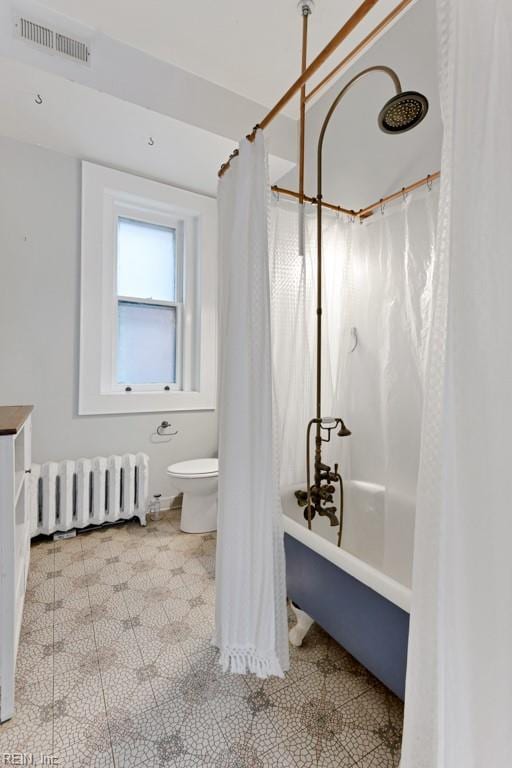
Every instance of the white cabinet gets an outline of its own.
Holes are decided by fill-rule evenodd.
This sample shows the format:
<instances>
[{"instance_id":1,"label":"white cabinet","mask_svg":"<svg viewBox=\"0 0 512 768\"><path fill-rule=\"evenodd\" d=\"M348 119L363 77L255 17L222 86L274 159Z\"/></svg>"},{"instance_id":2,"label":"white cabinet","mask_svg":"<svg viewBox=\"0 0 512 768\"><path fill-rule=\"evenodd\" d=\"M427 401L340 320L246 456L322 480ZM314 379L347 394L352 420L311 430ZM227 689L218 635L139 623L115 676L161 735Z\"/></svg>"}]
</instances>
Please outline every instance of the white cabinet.
<instances>
[{"instance_id":1,"label":"white cabinet","mask_svg":"<svg viewBox=\"0 0 512 768\"><path fill-rule=\"evenodd\" d=\"M31 406L0 406L0 691L0 722L7 720L14 714L14 683L17 652L21 626L30 554L31 518L31 488L30 479L31 455Z\"/></svg>"}]
</instances>

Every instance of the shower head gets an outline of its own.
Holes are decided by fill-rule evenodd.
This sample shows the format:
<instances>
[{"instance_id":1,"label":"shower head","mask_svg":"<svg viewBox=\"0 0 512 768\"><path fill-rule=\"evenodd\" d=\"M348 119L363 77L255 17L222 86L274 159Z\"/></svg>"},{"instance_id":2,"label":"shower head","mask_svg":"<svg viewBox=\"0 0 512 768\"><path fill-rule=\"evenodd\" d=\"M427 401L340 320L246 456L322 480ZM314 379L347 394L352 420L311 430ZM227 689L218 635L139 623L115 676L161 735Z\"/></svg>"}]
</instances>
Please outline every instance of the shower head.
<instances>
[{"instance_id":1,"label":"shower head","mask_svg":"<svg viewBox=\"0 0 512 768\"><path fill-rule=\"evenodd\" d=\"M387 133L403 133L413 128L421 122L427 114L429 106L427 98L423 95L414 91L410 91L402 92L400 91L387 102L382 109L379 115L378 121L380 129Z\"/></svg>"},{"instance_id":2,"label":"shower head","mask_svg":"<svg viewBox=\"0 0 512 768\"><path fill-rule=\"evenodd\" d=\"M350 430L346 427L345 423L341 420L339 421L341 422L339 432L338 430L337 435L341 437L345 436L349 436L352 434Z\"/></svg>"}]
</instances>

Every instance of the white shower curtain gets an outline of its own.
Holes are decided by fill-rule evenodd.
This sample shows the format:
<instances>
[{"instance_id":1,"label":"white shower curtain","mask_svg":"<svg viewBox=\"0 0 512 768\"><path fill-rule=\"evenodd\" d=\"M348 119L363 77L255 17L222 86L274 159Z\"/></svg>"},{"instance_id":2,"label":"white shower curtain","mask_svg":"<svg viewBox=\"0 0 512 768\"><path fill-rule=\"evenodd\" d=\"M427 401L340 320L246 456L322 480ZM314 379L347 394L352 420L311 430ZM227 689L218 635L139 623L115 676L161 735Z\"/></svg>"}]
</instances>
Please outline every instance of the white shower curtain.
<instances>
[{"instance_id":1,"label":"white shower curtain","mask_svg":"<svg viewBox=\"0 0 512 768\"><path fill-rule=\"evenodd\" d=\"M358 347L349 355L348 410L353 437L351 441L351 476L353 480L370 482L385 488L385 507L380 531L373 531L366 544L372 555L372 564L408 587L411 583L415 504L419 460L426 340L431 318L431 280L435 241L438 186L429 191L423 190L384 211L384 216L378 210L367 224L355 227L352 252L352 309L350 323L357 331ZM353 522L356 533L376 524L371 515L358 508L355 498L352 511L349 498L349 516L368 514L368 521ZM346 545L353 548L347 527ZM343 392L343 381L338 386Z\"/></svg>"},{"instance_id":2,"label":"white shower curtain","mask_svg":"<svg viewBox=\"0 0 512 768\"><path fill-rule=\"evenodd\" d=\"M237 673L253 672L262 677L273 675L282 676L288 667L288 652L283 537L273 405L270 324L270 296L268 242L268 185L266 156L262 131L258 131L254 143L242 140L238 156L220 182L218 191L220 287L219 501L216 582L216 622L214 643L218 646L223 667Z\"/></svg>"},{"instance_id":3,"label":"white shower curtain","mask_svg":"<svg viewBox=\"0 0 512 768\"><path fill-rule=\"evenodd\" d=\"M438 0L441 99L444 130L438 252L434 272L435 303L429 352L417 514L412 607L402 761L401 768L509 768L512 764L512 524L510 470L512 462L512 367L510 350L512 337L512 240L509 211L512 158L510 83L512 79L512 5L509 0Z\"/></svg>"},{"instance_id":4,"label":"white shower curtain","mask_svg":"<svg viewBox=\"0 0 512 768\"><path fill-rule=\"evenodd\" d=\"M270 225L270 249L272 316L272 348L274 368L274 383L277 408L280 463L280 482L283 487L300 487L305 477L305 428L314 411L314 392L313 387L314 367L314 308L312 303L313 271L309 248L305 254L299 253L298 220L298 208L296 204L282 203L273 196Z\"/></svg>"},{"instance_id":5,"label":"white shower curtain","mask_svg":"<svg viewBox=\"0 0 512 768\"><path fill-rule=\"evenodd\" d=\"M409 586L411 577L415 495L419 457L425 347L431 312L431 284L438 191L436 187L408 198L405 203L391 206L362 225L325 213L323 237L324 303L323 326L323 414L343 417L353 434L349 439L334 438L323 449L329 463L339 462L343 478L385 486L385 519L367 521L371 529L368 536L374 540L371 563ZM298 254L297 207L274 199L271 232L273 345L276 388L280 419L281 481L284 491L302 486L305 478L305 432L307 423L314 413L316 268L316 216L314 207L306 215L306 255ZM342 544L357 555L356 543L350 536L350 515L355 515L348 487L346 535ZM324 518L314 521L314 531L330 527ZM364 521L353 521L360 528Z\"/></svg>"},{"instance_id":6,"label":"white shower curtain","mask_svg":"<svg viewBox=\"0 0 512 768\"><path fill-rule=\"evenodd\" d=\"M276 398L278 406L281 467L281 484L283 488L300 487L305 481L305 444L307 423L315 415L316 317L316 209L308 206L305 218L305 253L299 252L298 221L298 205L273 196L270 242L272 310L272 341ZM338 414L341 406L346 406L347 381L345 377L350 329L348 324L352 305L351 290L351 245L353 226L329 214L324 217L324 241L323 378L322 395L325 415ZM338 442L337 461L342 444ZM343 393L338 386L343 381Z\"/></svg>"}]
</instances>

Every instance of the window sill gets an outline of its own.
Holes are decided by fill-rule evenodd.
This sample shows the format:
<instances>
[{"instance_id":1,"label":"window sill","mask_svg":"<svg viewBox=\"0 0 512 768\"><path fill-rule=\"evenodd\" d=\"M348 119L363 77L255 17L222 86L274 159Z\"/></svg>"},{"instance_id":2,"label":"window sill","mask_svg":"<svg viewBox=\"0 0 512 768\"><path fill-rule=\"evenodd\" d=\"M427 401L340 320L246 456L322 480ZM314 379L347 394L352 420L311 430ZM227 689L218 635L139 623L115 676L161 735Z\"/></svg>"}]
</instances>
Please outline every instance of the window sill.
<instances>
[{"instance_id":1,"label":"window sill","mask_svg":"<svg viewBox=\"0 0 512 768\"><path fill-rule=\"evenodd\" d=\"M161 412L194 411L212 411L216 409L215 399L210 395L203 392L193 391L172 391L166 392L136 392L104 394L82 392L79 403L79 415L119 414L138 413Z\"/></svg>"}]
</instances>

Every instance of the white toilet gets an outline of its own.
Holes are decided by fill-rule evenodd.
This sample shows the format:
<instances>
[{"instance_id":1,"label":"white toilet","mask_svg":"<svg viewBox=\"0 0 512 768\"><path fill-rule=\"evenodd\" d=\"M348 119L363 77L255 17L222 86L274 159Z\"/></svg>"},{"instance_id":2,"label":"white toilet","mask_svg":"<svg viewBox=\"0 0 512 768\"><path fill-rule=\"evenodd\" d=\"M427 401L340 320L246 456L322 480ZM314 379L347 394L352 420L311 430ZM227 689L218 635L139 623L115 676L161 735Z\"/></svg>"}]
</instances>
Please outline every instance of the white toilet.
<instances>
[{"instance_id":1,"label":"white toilet","mask_svg":"<svg viewBox=\"0 0 512 768\"><path fill-rule=\"evenodd\" d=\"M209 458L207 459L197 459L180 462L168 467L167 472L174 487L183 494L180 529L188 533L203 533L217 530L217 500L218 458Z\"/></svg>"}]
</instances>

